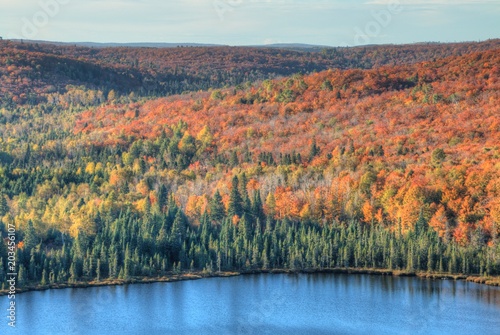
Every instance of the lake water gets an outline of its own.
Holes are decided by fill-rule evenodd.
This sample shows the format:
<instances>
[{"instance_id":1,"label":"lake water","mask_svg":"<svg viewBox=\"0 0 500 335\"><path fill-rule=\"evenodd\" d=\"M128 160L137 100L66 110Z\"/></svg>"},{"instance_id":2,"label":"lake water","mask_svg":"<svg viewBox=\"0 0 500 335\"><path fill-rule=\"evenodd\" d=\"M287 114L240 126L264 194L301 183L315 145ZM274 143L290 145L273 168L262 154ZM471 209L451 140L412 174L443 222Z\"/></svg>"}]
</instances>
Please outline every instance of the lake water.
<instances>
[{"instance_id":1,"label":"lake water","mask_svg":"<svg viewBox=\"0 0 500 335\"><path fill-rule=\"evenodd\" d=\"M17 295L17 320L15 332L7 327L7 297L0 297L1 308L5 316L0 327L0 334L86 334L149 334L360 334L500 334L500 289L466 282L382 276L333 274L291 275L255 275L226 278L214 278L192 281L78 289L51 290Z\"/></svg>"}]
</instances>

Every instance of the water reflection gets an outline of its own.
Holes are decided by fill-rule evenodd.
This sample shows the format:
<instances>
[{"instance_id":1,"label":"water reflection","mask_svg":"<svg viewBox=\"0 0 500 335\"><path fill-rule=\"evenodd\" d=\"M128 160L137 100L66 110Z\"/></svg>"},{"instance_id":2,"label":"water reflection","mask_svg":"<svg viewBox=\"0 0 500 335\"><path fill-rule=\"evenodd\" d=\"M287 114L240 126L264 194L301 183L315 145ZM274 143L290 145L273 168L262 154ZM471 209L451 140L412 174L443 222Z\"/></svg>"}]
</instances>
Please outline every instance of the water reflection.
<instances>
[{"instance_id":1,"label":"water reflection","mask_svg":"<svg viewBox=\"0 0 500 335\"><path fill-rule=\"evenodd\" d=\"M17 334L142 334L322 334L485 334L500 328L500 289L466 282L370 275L316 274L276 275L255 275L181 282L82 289L72 289L34 292L18 295L18 321ZM7 297L1 297L0 306L5 311L8 303Z\"/></svg>"}]
</instances>

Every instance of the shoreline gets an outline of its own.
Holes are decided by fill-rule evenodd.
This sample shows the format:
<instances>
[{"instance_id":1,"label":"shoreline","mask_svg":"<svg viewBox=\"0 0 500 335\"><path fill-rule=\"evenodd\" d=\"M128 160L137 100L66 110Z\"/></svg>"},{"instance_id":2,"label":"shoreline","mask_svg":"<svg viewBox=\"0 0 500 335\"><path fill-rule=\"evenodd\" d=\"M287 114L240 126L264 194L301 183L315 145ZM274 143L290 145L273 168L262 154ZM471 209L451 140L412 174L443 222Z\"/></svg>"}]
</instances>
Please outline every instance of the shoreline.
<instances>
[{"instance_id":1,"label":"shoreline","mask_svg":"<svg viewBox=\"0 0 500 335\"><path fill-rule=\"evenodd\" d=\"M43 291L53 289L86 288L108 286L119 286L133 284L147 284L165 282L174 282L190 280L196 280L208 278L221 278L252 274L313 274L317 273L350 274L381 275L399 277L416 277L425 279L442 280L460 280L484 285L500 287L500 276L494 277L483 277L475 275L418 272L402 270L378 269L344 268L327 268L323 269L307 269L301 270L279 269L266 270L260 269L240 271L231 271L207 273L202 271L177 274L172 273L161 277L136 277L128 279L110 279L101 281L79 282L70 283L72 282L43 285L31 285L21 288L16 288L16 294L35 291ZM10 290L0 290L0 296L8 295Z\"/></svg>"}]
</instances>

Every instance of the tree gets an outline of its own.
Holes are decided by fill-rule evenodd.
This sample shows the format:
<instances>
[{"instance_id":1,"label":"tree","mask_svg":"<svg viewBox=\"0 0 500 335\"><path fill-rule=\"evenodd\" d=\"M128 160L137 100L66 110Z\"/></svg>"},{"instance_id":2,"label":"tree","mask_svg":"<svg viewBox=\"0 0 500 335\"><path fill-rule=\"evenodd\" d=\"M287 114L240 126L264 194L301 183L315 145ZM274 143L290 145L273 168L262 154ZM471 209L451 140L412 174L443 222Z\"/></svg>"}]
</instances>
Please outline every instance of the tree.
<instances>
[{"instance_id":1,"label":"tree","mask_svg":"<svg viewBox=\"0 0 500 335\"><path fill-rule=\"evenodd\" d=\"M173 244L174 248L178 250L179 251L182 245L183 239L184 241L185 227L185 223L184 216L181 210L179 209L178 208L171 230L171 243Z\"/></svg>"},{"instance_id":2,"label":"tree","mask_svg":"<svg viewBox=\"0 0 500 335\"><path fill-rule=\"evenodd\" d=\"M17 284L21 287L26 284L28 280L26 268L25 268L23 264L19 265L18 275L18 279Z\"/></svg>"},{"instance_id":3,"label":"tree","mask_svg":"<svg viewBox=\"0 0 500 335\"><path fill-rule=\"evenodd\" d=\"M210 215L211 219L217 222L220 222L225 216L225 212L224 205L222 201L222 198L218 190L217 190L214 195L210 201L209 206Z\"/></svg>"},{"instance_id":4,"label":"tree","mask_svg":"<svg viewBox=\"0 0 500 335\"><path fill-rule=\"evenodd\" d=\"M309 155L309 159L311 162L313 158L317 156L320 152L320 148L317 146L316 141L314 138L310 148Z\"/></svg>"},{"instance_id":5,"label":"tree","mask_svg":"<svg viewBox=\"0 0 500 335\"><path fill-rule=\"evenodd\" d=\"M200 144L198 150L198 154L200 154L212 146L213 138L213 136L208 126L206 124L198 134L197 133L196 139Z\"/></svg>"},{"instance_id":6,"label":"tree","mask_svg":"<svg viewBox=\"0 0 500 335\"><path fill-rule=\"evenodd\" d=\"M168 192L167 187L163 184L161 184L158 193L158 205L161 211L163 211L168 199Z\"/></svg>"},{"instance_id":7,"label":"tree","mask_svg":"<svg viewBox=\"0 0 500 335\"><path fill-rule=\"evenodd\" d=\"M214 100L221 100L223 99L223 95L221 91L219 90L214 90L211 94L211 99Z\"/></svg>"},{"instance_id":8,"label":"tree","mask_svg":"<svg viewBox=\"0 0 500 335\"><path fill-rule=\"evenodd\" d=\"M39 240L33 226L33 222L30 220L28 220L26 230L24 233L24 237L23 240L24 244L24 248L29 252L38 244Z\"/></svg>"},{"instance_id":9,"label":"tree","mask_svg":"<svg viewBox=\"0 0 500 335\"><path fill-rule=\"evenodd\" d=\"M232 187L231 189L229 202L228 209L228 216L233 217L231 216L235 216L241 217L243 213L243 200L240 194L238 187L239 183L238 182L238 177L234 176L232 180Z\"/></svg>"},{"instance_id":10,"label":"tree","mask_svg":"<svg viewBox=\"0 0 500 335\"><path fill-rule=\"evenodd\" d=\"M110 90L107 97L108 102L113 102L116 98L116 92L114 90Z\"/></svg>"},{"instance_id":11,"label":"tree","mask_svg":"<svg viewBox=\"0 0 500 335\"><path fill-rule=\"evenodd\" d=\"M188 131L185 131L184 134L179 143L179 148L181 152L181 153L186 155L191 159L194 155L196 151L196 145L194 137L190 135Z\"/></svg>"},{"instance_id":12,"label":"tree","mask_svg":"<svg viewBox=\"0 0 500 335\"><path fill-rule=\"evenodd\" d=\"M242 218L241 219L238 223L238 229L240 234L248 241L252 240L253 231L251 222L248 219L246 214L243 214Z\"/></svg>"},{"instance_id":13,"label":"tree","mask_svg":"<svg viewBox=\"0 0 500 335\"><path fill-rule=\"evenodd\" d=\"M237 167L239 164L239 160L236 152L234 151L232 151L229 161L229 165L233 167Z\"/></svg>"},{"instance_id":14,"label":"tree","mask_svg":"<svg viewBox=\"0 0 500 335\"><path fill-rule=\"evenodd\" d=\"M268 216L274 218L274 217L276 213L276 201L273 192L269 192L268 196L266 198L266 211Z\"/></svg>"},{"instance_id":15,"label":"tree","mask_svg":"<svg viewBox=\"0 0 500 335\"><path fill-rule=\"evenodd\" d=\"M1 191L0 192L0 218L4 216L8 213L9 209L5 194Z\"/></svg>"},{"instance_id":16,"label":"tree","mask_svg":"<svg viewBox=\"0 0 500 335\"><path fill-rule=\"evenodd\" d=\"M448 227L448 219L446 213L445 207L441 205L440 205L435 213L432 217L429 223L430 226L438 233L441 238L445 238L447 234L448 232L449 234Z\"/></svg>"},{"instance_id":17,"label":"tree","mask_svg":"<svg viewBox=\"0 0 500 335\"><path fill-rule=\"evenodd\" d=\"M443 149L439 148L438 148L434 150L431 155L431 164L435 167L440 167L442 163L446 158L446 155Z\"/></svg>"},{"instance_id":18,"label":"tree","mask_svg":"<svg viewBox=\"0 0 500 335\"><path fill-rule=\"evenodd\" d=\"M253 216L258 220L261 222L265 222L265 217L261 196L261 194L259 190L255 191L254 190L253 196L252 207L251 211Z\"/></svg>"},{"instance_id":19,"label":"tree","mask_svg":"<svg viewBox=\"0 0 500 335\"><path fill-rule=\"evenodd\" d=\"M321 89L327 91L331 91L333 90L333 86L329 80L327 79L325 79L322 84L321 87Z\"/></svg>"}]
</instances>

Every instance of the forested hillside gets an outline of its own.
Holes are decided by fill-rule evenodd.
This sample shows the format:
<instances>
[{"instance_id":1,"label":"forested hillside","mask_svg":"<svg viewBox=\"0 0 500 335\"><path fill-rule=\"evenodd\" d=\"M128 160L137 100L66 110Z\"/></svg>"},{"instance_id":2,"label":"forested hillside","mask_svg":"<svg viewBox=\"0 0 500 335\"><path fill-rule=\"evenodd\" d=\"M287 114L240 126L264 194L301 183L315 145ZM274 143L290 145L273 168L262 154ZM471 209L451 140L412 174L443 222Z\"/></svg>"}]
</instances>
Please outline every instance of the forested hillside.
<instances>
[{"instance_id":1,"label":"forested hillside","mask_svg":"<svg viewBox=\"0 0 500 335\"><path fill-rule=\"evenodd\" d=\"M7 103L0 111L0 210L5 238L8 224L17 226L19 279L23 286L161 276L184 271L235 271L272 269L373 268L487 276L500 275L500 46L496 40L477 44L396 46L327 50L317 53L236 48L113 49L9 45L1 50L6 55L14 49L24 56L60 63L65 58L103 68L94 75L82 69L82 77L59 73L69 86L36 95L36 99ZM156 99L120 93L133 86L133 79L143 75L148 57L155 60L151 76L155 82L172 69L202 76L222 75L204 89ZM1 245L0 280L6 275L7 246ZM24 86L34 90L54 81L40 77ZM9 89L3 82L4 92L23 91L20 74ZM306 64L316 64L302 72L332 68L308 74L294 74ZM243 79L232 75L252 70L260 74ZM196 65L172 67L175 62L188 61ZM26 65L26 79L36 65ZM172 58L162 64L159 59L170 53ZM265 79L281 73L285 78Z\"/></svg>"},{"instance_id":2,"label":"forested hillside","mask_svg":"<svg viewBox=\"0 0 500 335\"><path fill-rule=\"evenodd\" d=\"M235 85L282 76L287 76L297 73L307 74L328 69L344 69L355 68L366 69L389 65L411 64L450 56L467 54L473 52L496 49L500 46L500 40L493 40L477 43L447 44L430 44L399 46L378 46L347 48L324 48L321 52L268 48L246 47L189 47L167 48L134 48L128 47L102 48L14 42L0 40L0 91L1 105L10 107L47 102L54 93L71 93L79 86L98 91L97 96L82 97L77 101L87 104L98 104L107 99L110 91L119 95L150 96L161 96Z\"/></svg>"}]
</instances>

